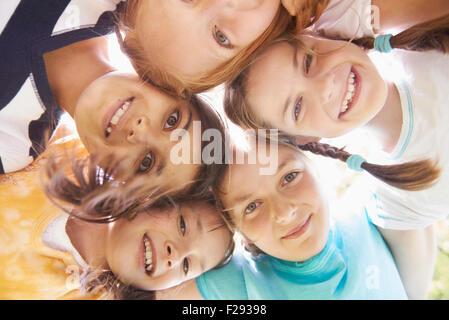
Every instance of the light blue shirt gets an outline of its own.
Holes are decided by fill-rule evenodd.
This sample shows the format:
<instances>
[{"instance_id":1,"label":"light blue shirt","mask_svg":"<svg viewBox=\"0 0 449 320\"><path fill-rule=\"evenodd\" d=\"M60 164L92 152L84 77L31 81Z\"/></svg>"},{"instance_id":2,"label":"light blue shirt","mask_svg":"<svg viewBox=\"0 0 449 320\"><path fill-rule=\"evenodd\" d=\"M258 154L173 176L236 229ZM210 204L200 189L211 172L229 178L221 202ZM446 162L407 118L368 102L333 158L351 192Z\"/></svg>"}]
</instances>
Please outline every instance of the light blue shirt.
<instances>
[{"instance_id":1,"label":"light blue shirt","mask_svg":"<svg viewBox=\"0 0 449 320\"><path fill-rule=\"evenodd\" d=\"M403 286L394 261L388 248L376 227L369 222L364 208L362 213L347 215L337 220L332 220L328 241L324 249L317 255L303 262L294 262L282 260L266 255L255 258L246 252L237 252L230 263L225 267L205 273L196 279L197 286L203 298L212 300L225 299L231 300L262 299L270 300L353 299L364 299L368 300L383 299L408 299Z\"/></svg>"}]
</instances>

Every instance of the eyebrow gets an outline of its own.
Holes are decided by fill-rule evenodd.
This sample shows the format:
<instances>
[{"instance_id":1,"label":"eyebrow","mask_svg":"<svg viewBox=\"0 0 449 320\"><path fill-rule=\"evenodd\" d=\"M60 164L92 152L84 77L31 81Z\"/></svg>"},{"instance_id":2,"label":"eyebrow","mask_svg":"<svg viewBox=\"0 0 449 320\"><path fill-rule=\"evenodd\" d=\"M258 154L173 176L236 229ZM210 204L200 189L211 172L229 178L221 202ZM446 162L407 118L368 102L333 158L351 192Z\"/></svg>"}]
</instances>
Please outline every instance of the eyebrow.
<instances>
[{"instance_id":1,"label":"eyebrow","mask_svg":"<svg viewBox=\"0 0 449 320\"><path fill-rule=\"evenodd\" d=\"M166 166L166 162L163 158L158 166L156 173L158 177L159 176L163 173L162 172Z\"/></svg>"},{"instance_id":2,"label":"eyebrow","mask_svg":"<svg viewBox=\"0 0 449 320\"><path fill-rule=\"evenodd\" d=\"M197 234L204 234L205 230L203 226L202 222L200 218L200 214L197 214L196 224L197 230L196 229ZM205 272L206 268L205 269L205 264L204 257L200 258L199 260L201 271L201 273Z\"/></svg>"},{"instance_id":3,"label":"eyebrow","mask_svg":"<svg viewBox=\"0 0 449 320\"><path fill-rule=\"evenodd\" d=\"M275 174L276 175L283 170L283 169L289 162L293 160L293 158L291 157L289 157L279 164L277 170ZM238 204L247 200L252 196L252 193L250 193L243 196L241 196L237 198L233 201L233 203Z\"/></svg>"},{"instance_id":4,"label":"eyebrow","mask_svg":"<svg viewBox=\"0 0 449 320\"><path fill-rule=\"evenodd\" d=\"M189 110L189 117L184 127L183 126L183 130L188 131L191 125L192 121L192 112L193 111Z\"/></svg>"}]
</instances>

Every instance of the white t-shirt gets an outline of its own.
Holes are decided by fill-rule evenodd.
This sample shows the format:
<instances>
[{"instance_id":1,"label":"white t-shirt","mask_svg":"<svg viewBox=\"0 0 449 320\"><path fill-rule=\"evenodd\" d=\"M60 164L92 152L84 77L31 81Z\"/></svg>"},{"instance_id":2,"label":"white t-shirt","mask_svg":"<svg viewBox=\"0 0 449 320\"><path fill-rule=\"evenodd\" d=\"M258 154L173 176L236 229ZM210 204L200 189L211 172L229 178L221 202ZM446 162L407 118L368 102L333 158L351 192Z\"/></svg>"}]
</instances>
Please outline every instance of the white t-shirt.
<instances>
[{"instance_id":1,"label":"white t-shirt","mask_svg":"<svg viewBox=\"0 0 449 320\"><path fill-rule=\"evenodd\" d=\"M449 56L434 51L430 52L414 52L402 50L396 50L391 53L393 62L399 63L402 68L404 79L396 82L400 97L403 117L403 121L399 140L393 151L389 155L385 163L400 163L430 158L439 160L439 166L442 170L441 175L436 185L431 188L420 191L406 191L397 189L380 182L374 182L375 188L372 205L376 206L378 210L368 210L371 220L380 227L391 229L414 229L428 226L439 220L444 219L449 212L449 68Z\"/></svg>"},{"instance_id":2,"label":"white t-shirt","mask_svg":"<svg viewBox=\"0 0 449 320\"><path fill-rule=\"evenodd\" d=\"M40 0L36 1L22 0L1 0L0 5L0 160L0 174L15 171L23 168L33 161L45 148L46 143L51 136L63 112L57 105L47 78L43 55L47 52L84 40L108 34L114 31L114 12L120 0Z\"/></svg>"},{"instance_id":3,"label":"white t-shirt","mask_svg":"<svg viewBox=\"0 0 449 320\"><path fill-rule=\"evenodd\" d=\"M319 19L311 28L312 31L323 33L325 36L334 38L336 37L346 39L359 38L367 36L374 36L373 26L378 22L378 13L371 5L371 0L331 0L328 6Z\"/></svg>"},{"instance_id":4,"label":"white t-shirt","mask_svg":"<svg viewBox=\"0 0 449 320\"><path fill-rule=\"evenodd\" d=\"M62 214L57 217L51 221L44 231L42 235L42 240L44 244L51 248L61 251L71 253L78 265L85 270L88 270L88 265L73 245L71 241L66 232L66 226L69 215L67 214Z\"/></svg>"}]
</instances>

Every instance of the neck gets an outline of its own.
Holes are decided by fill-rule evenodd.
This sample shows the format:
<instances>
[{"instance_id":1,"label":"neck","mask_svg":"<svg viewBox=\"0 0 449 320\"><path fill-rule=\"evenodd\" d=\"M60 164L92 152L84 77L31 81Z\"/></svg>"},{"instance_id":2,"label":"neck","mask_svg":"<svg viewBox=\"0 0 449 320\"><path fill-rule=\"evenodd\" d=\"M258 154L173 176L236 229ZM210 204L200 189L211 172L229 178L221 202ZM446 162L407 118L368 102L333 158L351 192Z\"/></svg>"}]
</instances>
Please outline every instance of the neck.
<instances>
[{"instance_id":1,"label":"neck","mask_svg":"<svg viewBox=\"0 0 449 320\"><path fill-rule=\"evenodd\" d=\"M371 121L366 124L364 128L368 129L379 141L384 151L389 153L392 152L398 141L400 136L402 125L402 111L399 93L395 84L389 82L388 87L388 95L384 105L380 111Z\"/></svg>"},{"instance_id":2,"label":"neck","mask_svg":"<svg viewBox=\"0 0 449 320\"><path fill-rule=\"evenodd\" d=\"M108 60L107 39L103 37L99 37L83 41L46 53L44 58L48 80L53 94L59 107L69 113L73 119L76 104L81 94L90 83L101 76L114 70Z\"/></svg>"},{"instance_id":3,"label":"neck","mask_svg":"<svg viewBox=\"0 0 449 320\"><path fill-rule=\"evenodd\" d=\"M86 262L93 267L107 267L107 262L105 257L106 247L106 241L108 233L108 224L100 223L91 223L70 217L67 222L66 227L66 232L72 243L75 248Z\"/></svg>"}]
</instances>

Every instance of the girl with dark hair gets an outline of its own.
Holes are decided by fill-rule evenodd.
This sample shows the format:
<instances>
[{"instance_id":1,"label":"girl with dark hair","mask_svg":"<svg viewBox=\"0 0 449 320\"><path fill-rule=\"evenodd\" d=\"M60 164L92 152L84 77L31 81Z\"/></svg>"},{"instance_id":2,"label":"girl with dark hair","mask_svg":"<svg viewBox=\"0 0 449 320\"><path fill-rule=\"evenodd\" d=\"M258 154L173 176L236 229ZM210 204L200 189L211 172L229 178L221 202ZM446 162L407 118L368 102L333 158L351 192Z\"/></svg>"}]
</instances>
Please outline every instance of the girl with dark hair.
<instances>
[{"instance_id":1,"label":"girl with dark hair","mask_svg":"<svg viewBox=\"0 0 449 320\"><path fill-rule=\"evenodd\" d=\"M378 184L375 188L377 206L383 211L381 215L370 217L381 227L397 229L413 229L428 226L445 217L449 206L447 192L449 185L449 157L448 151L446 97L449 69L448 47L449 39L449 15L438 18L412 27L398 34L356 40L351 43L320 38L315 35L303 35L296 38L285 38L274 44L255 60L227 89L224 109L231 120L244 127L279 128L282 136L304 150L345 161L352 168L359 171L364 170L390 185ZM316 143L321 138L331 138L343 135L361 126L371 132L380 144L385 154L385 166L377 166L369 163L364 159L327 145ZM402 67L404 76L390 82L381 74L363 48L374 48L394 58L392 65ZM413 220L409 218L411 213L415 214Z\"/></svg>"},{"instance_id":2,"label":"girl with dark hair","mask_svg":"<svg viewBox=\"0 0 449 320\"><path fill-rule=\"evenodd\" d=\"M153 206L139 212L131 219L122 218L108 223L98 223L86 222L68 215L57 216L46 228L42 236L44 243L50 247L71 253L84 272L81 282L89 293L103 288L114 299L154 299L158 296L155 291L162 290L176 286L224 263L232 255L233 247L232 235L219 213L210 202L190 201L167 206Z\"/></svg>"}]
</instances>

